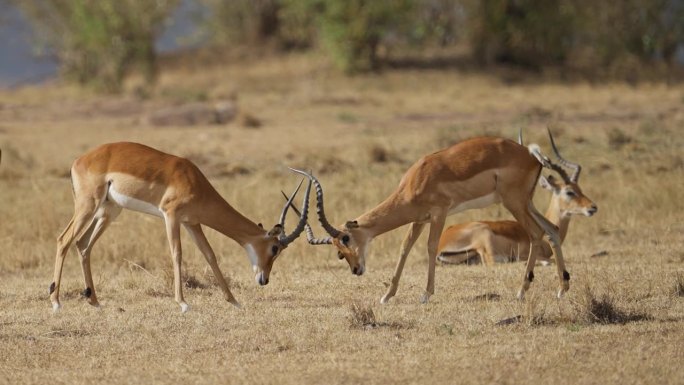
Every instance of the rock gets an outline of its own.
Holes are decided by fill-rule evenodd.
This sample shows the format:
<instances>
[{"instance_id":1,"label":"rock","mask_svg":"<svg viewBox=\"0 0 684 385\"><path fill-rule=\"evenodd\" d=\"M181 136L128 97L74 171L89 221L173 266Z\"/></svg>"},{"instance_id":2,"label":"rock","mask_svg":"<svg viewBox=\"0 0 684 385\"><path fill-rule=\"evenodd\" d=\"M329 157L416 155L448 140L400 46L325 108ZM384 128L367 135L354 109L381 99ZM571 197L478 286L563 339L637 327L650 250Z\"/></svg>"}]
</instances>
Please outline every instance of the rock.
<instances>
[{"instance_id":1,"label":"rock","mask_svg":"<svg viewBox=\"0 0 684 385\"><path fill-rule=\"evenodd\" d=\"M163 108L151 113L144 119L147 124L154 126L183 126L204 125L225 124L231 122L237 116L237 107L233 101L220 101L213 104L200 102L189 103L181 105Z\"/></svg>"}]
</instances>

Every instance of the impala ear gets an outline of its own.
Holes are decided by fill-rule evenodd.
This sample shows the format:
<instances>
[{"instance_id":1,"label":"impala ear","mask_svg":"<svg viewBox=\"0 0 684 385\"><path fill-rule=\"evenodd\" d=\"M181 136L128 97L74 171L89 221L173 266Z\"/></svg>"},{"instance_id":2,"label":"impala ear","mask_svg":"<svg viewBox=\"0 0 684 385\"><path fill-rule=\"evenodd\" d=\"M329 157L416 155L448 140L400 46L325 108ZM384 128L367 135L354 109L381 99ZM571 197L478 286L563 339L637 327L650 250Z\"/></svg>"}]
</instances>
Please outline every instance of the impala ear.
<instances>
[{"instance_id":1,"label":"impala ear","mask_svg":"<svg viewBox=\"0 0 684 385\"><path fill-rule=\"evenodd\" d=\"M345 228L349 230L352 229L358 228L359 226L357 221L355 220L353 221L347 221L345 224Z\"/></svg>"},{"instance_id":2,"label":"impala ear","mask_svg":"<svg viewBox=\"0 0 684 385\"><path fill-rule=\"evenodd\" d=\"M278 224L276 224L270 231L269 229L268 236L274 237L272 236L278 236L282 234L283 233L283 229L282 225Z\"/></svg>"},{"instance_id":3,"label":"impala ear","mask_svg":"<svg viewBox=\"0 0 684 385\"><path fill-rule=\"evenodd\" d=\"M543 188L551 191L555 191L558 187L555 178L551 175L546 176L542 175L541 174L539 181L539 185Z\"/></svg>"}]
</instances>

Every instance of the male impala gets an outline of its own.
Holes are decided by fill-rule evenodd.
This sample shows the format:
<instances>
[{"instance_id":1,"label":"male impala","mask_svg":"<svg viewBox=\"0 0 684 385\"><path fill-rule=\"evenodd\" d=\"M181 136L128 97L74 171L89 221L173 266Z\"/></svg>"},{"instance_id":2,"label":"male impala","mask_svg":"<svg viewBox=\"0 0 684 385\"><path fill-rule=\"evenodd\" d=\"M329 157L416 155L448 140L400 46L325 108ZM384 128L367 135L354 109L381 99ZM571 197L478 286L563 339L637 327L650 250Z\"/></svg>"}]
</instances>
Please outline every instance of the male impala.
<instances>
[{"instance_id":1,"label":"male impala","mask_svg":"<svg viewBox=\"0 0 684 385\"><path fill-rule=\"evenodd\" d=\"M63 263L69 247L74 239L81 258L81 264L85 285L83 294L91 305L99 306L95 292L90 267L90 255L93 245L123 208L164 218L173 263L175 300L180 305L182 313L190 309L183 297L181 281L181 257L180 226L183 225L208 262L219 285L228 301L236 306L240 305L233 296L218 265L215 255L204 234L201 225L206 225L237 241L247 251L259 285L268 284L271 267L278 254L300 235L306 222L308 210L308 197L311 187L309 183L303 205L303 214L293 233L286 236L283 226L288 206L296 194L296 190L284 208L278 224L268 231L243 216L221 197L198 168L189 160L164 153L141 144L123 142L103 145L76 159L71 168L71 175L75 208L73 217L58 239L53 283L48 287L54 312L60 309L59 292Z\"/></svg>"},{"instance_id":2,"label":"male impala","mask_svg":"<svg viewBox=\"0 0 684 385\"><path fill-rule=\"evenodd\" d=\"M330 238L311 240L312 244L335 244L340 258L345 258L354 274L361 275L365 269L365 259L371 242L376 236L406 224L411 224L400 250L400 255L390 287L380 302L385 303L396 294L407 255L426 224L430 224L428 243L428 276L426 289L420 301L426 303L434 291L434 271L439 239L447 216L467 209L482 208L500 202L511 212L530 236L533 247L540 247L543 238L551 246L555 258L560 285L558 296L562 296L569 288L569 274L565 268L558 229L535 209L531 200L542 166L555 169L560 167L552 163L541 154L538 146L532 145L528 148L507 139L488 137L478 137L455 144L451 147L423 157L410 167L401 180L396 190L379 205L351 221L346 222L342 230L335 229L327 220L324 212L322 187L316 178L309 176L316 189L318 218ZM534 276L535 256L534 252L529 258L518 297L522 299Z\"/></svg>"},{"instance_id":3,"label":"male impala","mask_svg":"<svg viewBox=\"0 0 684 385\"><path fill-rule=\"evenodd\" d=\"M470 222L452 225L441 236L438 248L438 260L447 264L457 264L479 259L490 265L494 262L506 262L520 260L526 260L530 251L530 239L524 228L516 221L505 220L503 221L484 221ZM592 201L583 194L576 181L564 180L559 182L551 174L547 177L541 176L539 185L553 193L545 217L552 223L559 228L560 241L563 242L567 234L569 223L572 215L584 215L589 217L596 213L597 207ZM537 257L542 263L549 264L552 251L546 244L542 244L543 250Z\"/></svg>"},{"instance_id":4,"label":"male impala","mask_svg":"<svg viewBox=\"0 0 684 385\"><path fill-rule=\"evenodd\" d=\"M530 239L524 228L516 221L482 221L462 223L451 226L442 234L438 248L438 261L449 264L456 264L479 259L484 263L490 265L497 261L509 261L526 259L530 251ZM545 217L559 229L561 244L566 237L571 215L584 215L589 217L596 213L597 207L589 198L584 195L578 184L578 180L581 169L579 164L568 161L561 156L556 146L552 136L550 136L550 142L553 150L560 163L573 170L572 176L568 176L563 169L558 169L562 182L549 175L548 177L540 176L539 185L553 193ZM547 264L553 251L546 244L542 244L541 254L536 255L538 259ZM520 134L518 142L522 145L522 138Z\"/></svg>"}]
</instances>

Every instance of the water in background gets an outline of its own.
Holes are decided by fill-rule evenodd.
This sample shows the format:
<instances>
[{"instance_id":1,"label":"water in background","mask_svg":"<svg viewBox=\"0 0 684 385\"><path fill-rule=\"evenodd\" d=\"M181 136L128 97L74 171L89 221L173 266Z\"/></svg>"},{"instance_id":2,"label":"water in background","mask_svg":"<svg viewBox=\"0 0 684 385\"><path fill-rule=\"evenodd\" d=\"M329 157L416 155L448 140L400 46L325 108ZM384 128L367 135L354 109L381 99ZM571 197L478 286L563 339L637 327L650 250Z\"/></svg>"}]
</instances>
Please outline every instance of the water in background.
<instances>
[{"instance_id":1,"label":"water in background","mask_svg":"<svg viewBox=\"0 0 684 385\"><path fill-rule=\"evenodd\" d=\"M58 64L57 59L46 54L38 54L35 40L33 39L31 25L16 7L7 2L0 1L0 88L10 88L27 84L34 84L54 78L57 74ZM164 33L157 40L156 45L159 52L167 52L202 44L199 34L201 19L206 13L206 9L194 0L182 0L179 6L170 19Z\"/></svg>"}]
</instances>

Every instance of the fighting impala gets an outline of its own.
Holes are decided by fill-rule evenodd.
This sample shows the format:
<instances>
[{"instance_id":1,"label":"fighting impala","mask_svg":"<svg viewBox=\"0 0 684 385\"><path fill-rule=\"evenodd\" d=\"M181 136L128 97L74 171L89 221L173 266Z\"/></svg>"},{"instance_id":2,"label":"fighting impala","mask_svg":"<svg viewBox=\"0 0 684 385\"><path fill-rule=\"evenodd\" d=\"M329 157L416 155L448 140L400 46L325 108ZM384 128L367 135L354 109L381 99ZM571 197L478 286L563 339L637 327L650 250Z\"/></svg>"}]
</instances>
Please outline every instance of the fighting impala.
<instances>
[{"instance_id":1,"label":"fighting impala","mask_svg":"<svg viewBox=\"0 0 684 385\"><path fill-rule=\"evenodd\" d=\"M530 249L530 239L524 228L518 222L508 220L504 221L482 221L462 223L451 226L443 233L440 239L438 249L438 261L449 264L456 264L479 259L482 263L490 265L499 261L511 261L527 259ZM596 213L598 209L595 203L585 196L578 184L578 180L581 169L579 164L568 161L561 156L551 136L550 138L552 148L560 163L573 170L573 174L569 177L562 168L557 170L562 180L558 180L551 175L540 177L539 185L543 188L551 191L552 195L545 216L551 223L558 227L561 244L566 237L570 220L572 215L582 215L590 217ZM542 244L543 250L537 255L537 259L544 263L549 263L549 258L552 254L552 250L546 244Z\"/></svg>"},{"instance_id":2,"label":"fighting impala","mask_svg":"<svg viewBox=\"0 0 684 385\"><path fill-rule=\"evenodd\" d=\"M233 239L244 248L251 262L257 283L261 285L267 285L273 262L284 249L300 235L306 222L311 181L309 182L303 202L303 211L298 224L291 234L287 235L284 230L284 223L287 210L301 184L289 199L281 214L279 223L268 231L246 218L221 197L196 165L186 159L167 154L147 146L135 143L122 142L102 145L76 159L71 168L74 205L73 217L57 240L57 249L53 282L48 289L54 312L60 309L59 293L63 264L67 252L74 239L79 253L85 286L83 295L91 305L99 306L90 269L90 254L94 244L123 208L163 218L173 263L175 300L180 305L182 313L190 309L183 297L181 281L181 253L180 230L182 224L206 259L227 301L239 307L219 267L214 253L205 236L201 225L207 226Z\"/></svg>"},{"instance_id":3,"label":"fighting impala","mask_svg":"<svg viewBox=\"0 0 684 385\"><path fill-rule=\"evenodd\" d=\"M372 240L377 236L406 224L411 225L402 243L394 275L381 303L387 303L396 293L407 256L426 224L430 224L428 243L428 275L426 289L420 300L425 304L434 292L435 265L439 240L447 216L468 209L481 208L501 202L513 215L530 236L532 247L540 247L544 240L548 243L555 257L559 282L558 297L562 296L569 288L570 275L565 268L558 229L534 208L532 198L542 167L561 168L542 155L537 145L526 147L508 139L489 137L478 137L463 141L445 149L423 157L413 164L404 175L395 191L380 204L353 220L346 222L341 230L334 227L326 220L322 187L316 178L301 171L311 179L316 190L318 220L330 237L310 240L311 244L332 244L337 248L339 256L347 260L353 274L362 275L365 270L365 260ZM517 297L522 299L534 277L535 254L531 253Z\"/></svg>"}]
</instances>

